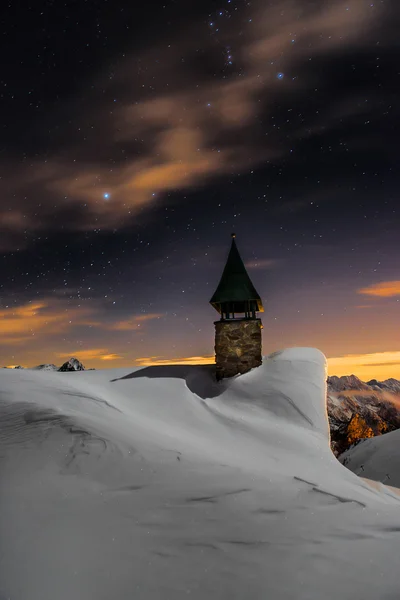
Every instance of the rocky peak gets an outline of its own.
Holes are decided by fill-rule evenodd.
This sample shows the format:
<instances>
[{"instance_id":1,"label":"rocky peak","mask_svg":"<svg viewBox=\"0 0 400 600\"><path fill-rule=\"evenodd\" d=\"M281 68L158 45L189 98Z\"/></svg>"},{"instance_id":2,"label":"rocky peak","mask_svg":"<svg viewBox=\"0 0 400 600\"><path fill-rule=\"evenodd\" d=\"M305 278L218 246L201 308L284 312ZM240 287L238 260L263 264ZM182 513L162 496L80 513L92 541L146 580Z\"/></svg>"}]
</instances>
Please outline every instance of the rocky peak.
<instances>
[{"instance_id":1,"label":"rocky peak","mask_svg":"<svg viewBox=\"0 0 400 600\"><path fill-rule=\"evenodd\" d=\"M73 357L72 357L62 365L58 370L58 371L63 372L82 371L86 369L85 368L81 362L77 359Z\"/></svg>"}]
</instances>

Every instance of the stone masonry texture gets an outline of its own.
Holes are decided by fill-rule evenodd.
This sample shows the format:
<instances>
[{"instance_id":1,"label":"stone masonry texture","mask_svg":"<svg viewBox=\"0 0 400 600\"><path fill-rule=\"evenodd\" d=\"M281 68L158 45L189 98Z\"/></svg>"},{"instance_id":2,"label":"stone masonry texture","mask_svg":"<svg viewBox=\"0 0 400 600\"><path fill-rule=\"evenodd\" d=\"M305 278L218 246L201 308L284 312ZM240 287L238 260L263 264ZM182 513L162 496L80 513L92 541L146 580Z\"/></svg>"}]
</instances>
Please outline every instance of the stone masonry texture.
<instances>
[{"instance_id":1,"label":"stone masonry texture","mask_svg":"<svg viewBox=\"0 0 400 600\"><path fill-rule=\"evenodd\" d=\"M261 319L243 320L221 321L215 322L215 344L216 366L216 375L218 380L236 375L245 373L256 367L261 366L262 360Z\"/></svg>"}]
</instances>

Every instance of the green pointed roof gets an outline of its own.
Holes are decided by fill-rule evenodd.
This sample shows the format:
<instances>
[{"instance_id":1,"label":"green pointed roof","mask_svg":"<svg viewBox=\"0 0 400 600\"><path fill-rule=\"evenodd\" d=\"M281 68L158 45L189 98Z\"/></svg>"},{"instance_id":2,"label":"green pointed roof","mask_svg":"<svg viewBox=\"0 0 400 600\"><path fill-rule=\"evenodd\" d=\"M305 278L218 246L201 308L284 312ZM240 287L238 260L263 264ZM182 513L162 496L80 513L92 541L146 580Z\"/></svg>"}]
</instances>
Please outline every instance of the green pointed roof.
<instances>
[{"instance_id":1,"label":"green pointed roof","mask_svg":"<svg viewBox=\"0 0 400 600\"><path fill-rule=\"evenodd\" d=\"M232 243L226 264L221 279L215 292L210 301L210 302L219 313L221 303L240 303L250 301L256 302L258 312L264 312L262 301L253 284L247 272L244 264L237 248L235 240L235 234L232 234Z\"/></svg>"}]
</instances>

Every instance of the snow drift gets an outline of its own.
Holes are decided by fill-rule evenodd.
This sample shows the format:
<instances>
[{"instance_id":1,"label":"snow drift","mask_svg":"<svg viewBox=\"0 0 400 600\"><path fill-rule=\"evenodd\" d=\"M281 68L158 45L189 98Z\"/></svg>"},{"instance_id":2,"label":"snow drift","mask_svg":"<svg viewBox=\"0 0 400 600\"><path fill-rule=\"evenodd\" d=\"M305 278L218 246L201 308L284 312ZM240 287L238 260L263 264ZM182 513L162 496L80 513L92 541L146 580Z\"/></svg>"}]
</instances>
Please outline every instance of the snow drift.
<instances>
[{"instance_id":1,"label":"snow drift","mask_svg":"<svg viewBox=\"0 0 400 600\"><path fill-rule=\"evenodd\" d=\"M339 464L330 451L325 395L326 367L324 355L314 349L291 349L269 356L260 368L239 377L216 384L211 366L168 366L69 373L29 370L0 372L0 600L107 600L183 598L312 600L362 597L366 599L398 598L397 556L400 549L400 499L394 490L362 480Z\"/></svg>"},{"instance_id":2,"label":"snow drift","mask_svg":"<svg viewBox=\"0 0 400 600\"><path fill-rule=\"evenodd\" d=\"M400 442L400 429L378 437L360 441L360 442L341 455L340 460L349 469L360 476L384 483L391 486L400 487L400 456L399 452Z\"/></svg>"}]
</instances>

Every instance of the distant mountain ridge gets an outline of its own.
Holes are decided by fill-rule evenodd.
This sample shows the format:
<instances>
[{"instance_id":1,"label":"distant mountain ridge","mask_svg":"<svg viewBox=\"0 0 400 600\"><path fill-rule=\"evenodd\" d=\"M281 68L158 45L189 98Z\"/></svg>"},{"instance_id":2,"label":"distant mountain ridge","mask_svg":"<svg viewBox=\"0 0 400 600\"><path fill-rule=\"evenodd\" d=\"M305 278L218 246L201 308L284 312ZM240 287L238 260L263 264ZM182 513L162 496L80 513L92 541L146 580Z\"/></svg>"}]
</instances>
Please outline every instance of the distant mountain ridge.
<instances>
[{"instance_id":1,"label":"distant mountain ridge","mask_svg":"<svg viewBox=\"0 0 400 600\"><path fill-rule=\"evenodd\" d=\"M327 379L327 384L337 391L352 389L357 390L387 390L396 393L400 393L400 381L394 378L390 378L382 381L372 379L367 382L363 381L354 375L347 375L343 376L329 376Z\"/></svg>"},{"instance_id":2,"label":"distant mountain ridge","mask_svg":"<svg viewBox=\"0 0 400 600\"><path fill-rule=\"evenodd\" d=\"M60 367L59 367L52 363L46 363L38 365L34 367L30 368L30 370L50 371L67 372L82 371L86 370L84 366L77 358L72 357L67 361ZM13 367L4 367L2 368L19 369L24 369L27 367L18 366Z\"/></svg>"},{"instance_id":3,"label":"distant mountain ridge","mask_svg":"<svg viewBox=\"0 0 400 600\"><path fill-rule=\"evenodd\" d=\"M348 389L364 390L369 390L369 385L361 380L355 375L351 375L347 376L330 376L327 380L327 384L337 391L347 390Z\"/></svg>"},{"instance_id":4,"label":"distant mountain ridge","mask_svg":"<svg viewBox=\"0 0 400 600\"><path fill-rule=\"evenodd\" d=\"M400 381L396 379L392 378L390 378L381 382L380 382L375 379L369 380L368 385L374 388L385 389L396 393L400 393Z\"/></svg>"}]
</instances>

